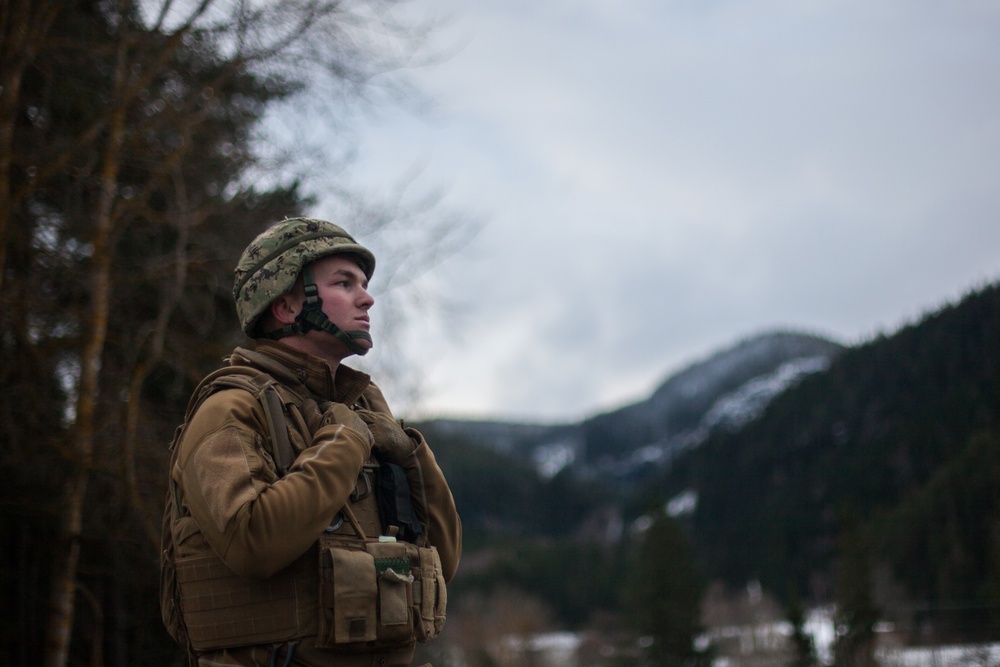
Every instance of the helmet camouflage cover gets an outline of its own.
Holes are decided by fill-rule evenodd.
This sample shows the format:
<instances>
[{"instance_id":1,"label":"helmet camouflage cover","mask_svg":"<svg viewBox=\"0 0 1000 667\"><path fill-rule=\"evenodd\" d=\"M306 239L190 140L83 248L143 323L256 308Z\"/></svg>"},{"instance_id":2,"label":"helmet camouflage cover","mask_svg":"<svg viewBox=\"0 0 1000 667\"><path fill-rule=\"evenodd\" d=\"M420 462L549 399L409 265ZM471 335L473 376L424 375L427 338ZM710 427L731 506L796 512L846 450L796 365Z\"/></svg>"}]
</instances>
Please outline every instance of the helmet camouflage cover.
<instances>
[{"instance_id":1,"label":"helmet camouflage cover","mask_svg":"<svg viewBox=\"0 0 1000 667\"><path fill-rule=\"evenodd\" d=\"M293 218L281 221L257 236L244 251L236 267L233 294L242 330L253 338L255 326L260 316L275 298L290 291L304 266L320 258L332 254L351 254L357 257L367 278L371 279L375 266L375 257L368 249L360 245L343 229L329 222L308 218Z\"/></svg>"}]
</instances>

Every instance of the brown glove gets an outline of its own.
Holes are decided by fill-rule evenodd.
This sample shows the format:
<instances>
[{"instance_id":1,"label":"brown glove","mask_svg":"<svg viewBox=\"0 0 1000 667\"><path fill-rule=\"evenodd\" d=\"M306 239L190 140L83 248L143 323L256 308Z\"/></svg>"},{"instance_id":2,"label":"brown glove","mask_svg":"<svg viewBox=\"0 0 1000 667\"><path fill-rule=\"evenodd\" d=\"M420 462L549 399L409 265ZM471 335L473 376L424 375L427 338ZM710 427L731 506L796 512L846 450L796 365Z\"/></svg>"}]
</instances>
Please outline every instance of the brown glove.
<instances>
[{"instance_id":1,"label":"brown glove","mask_svg":"<svg viewBox=\"0 0 1000 667\"><path fill-rule=\"evenodd\" d=\"M384 413L367 410L358 410L357 414L366 424L374 439L373 450L385 460L392 463L401 463L414 452L415 444L404 431L400 423L394 420L391 416Z\"/></svg>"},{"instance_id":2,"label":"brown glove","mask_svg":"<svg viewBox=\"0 0 1000 667\"><path fill-rule=\"evenodd\" d=\"M312 409L315 402L310 400L304 406L303 415L313 436L322 427L333 424L340 424L358 432L371 443L373 442L373 435L366 424L357 413L344 404L335 402L325 403Z\"/></svg>"}]
</instances>

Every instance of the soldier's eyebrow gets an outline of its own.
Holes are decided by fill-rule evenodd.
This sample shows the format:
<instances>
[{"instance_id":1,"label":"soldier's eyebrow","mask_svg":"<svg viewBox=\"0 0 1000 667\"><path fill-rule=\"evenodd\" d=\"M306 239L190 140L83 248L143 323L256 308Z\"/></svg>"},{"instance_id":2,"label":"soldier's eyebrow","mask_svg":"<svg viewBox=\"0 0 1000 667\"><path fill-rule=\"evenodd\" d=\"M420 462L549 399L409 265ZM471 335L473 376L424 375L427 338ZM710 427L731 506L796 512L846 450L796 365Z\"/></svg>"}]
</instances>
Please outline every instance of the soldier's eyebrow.
<instances>
[{"instance_id":1,"label":"soldier's eyebrow","mask_svg":"<svg viewBox=\"0 0 1000 667\"><path fill-rule=\"evenodd\" d=\"M356 271L352 269L342 268L335 269L330 275L328 279L332 279L340 277L344 277L359 281L367 289L368 282L363 272L359 269Z\"/></svg>"}]
</instances>

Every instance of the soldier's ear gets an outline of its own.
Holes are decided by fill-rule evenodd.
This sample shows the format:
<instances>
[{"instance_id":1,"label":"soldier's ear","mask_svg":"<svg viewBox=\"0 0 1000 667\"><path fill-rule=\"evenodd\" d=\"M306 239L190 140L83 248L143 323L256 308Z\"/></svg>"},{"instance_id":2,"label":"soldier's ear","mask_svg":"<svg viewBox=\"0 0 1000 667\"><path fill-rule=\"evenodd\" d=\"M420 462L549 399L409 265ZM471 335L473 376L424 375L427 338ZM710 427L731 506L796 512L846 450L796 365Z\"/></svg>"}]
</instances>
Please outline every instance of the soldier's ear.
<instances>
[{"instance_id":1,"label":"soldier's ear","mask_svg":"<svg viewBox=\"0 0 1000 667\"><path fill-rule=\"evenodd\" d=\"M276 322L280 325L292 324L301 309L301 301L291 294L284 294L273 300L269 307L269 311Z\"/></svg>"}]
</instances>

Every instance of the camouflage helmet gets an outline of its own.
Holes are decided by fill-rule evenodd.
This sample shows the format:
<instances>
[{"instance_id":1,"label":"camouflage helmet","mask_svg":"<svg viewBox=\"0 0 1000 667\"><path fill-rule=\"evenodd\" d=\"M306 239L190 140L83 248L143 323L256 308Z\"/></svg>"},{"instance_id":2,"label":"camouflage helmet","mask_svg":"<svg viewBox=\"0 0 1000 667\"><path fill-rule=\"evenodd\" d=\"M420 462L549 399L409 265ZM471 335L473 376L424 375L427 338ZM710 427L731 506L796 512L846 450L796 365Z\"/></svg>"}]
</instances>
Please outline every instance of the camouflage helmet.
<instances>
[{"instance_id":1,"label":"camouflage helmet","mask_svg":"<svg viewBox=\"0 0 1000 667\"><path fill-rule=\"evenodd\" d=\"M277 223L256 237L244 251L236 267L233 294L242 330L249 336L254 337L257 321L274 299L291 290L303 268L319 258L333 254L351 254L357 257L366 276L370 281L375 267L375 257L369 250L356 242L345 230L329 222L308 218L290 218Z\"/></svg>"}]
</instances>

